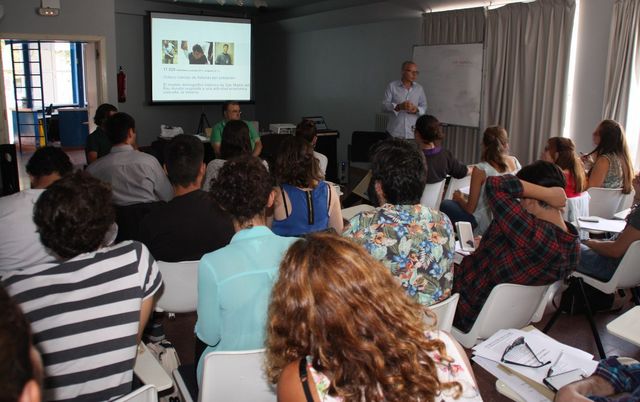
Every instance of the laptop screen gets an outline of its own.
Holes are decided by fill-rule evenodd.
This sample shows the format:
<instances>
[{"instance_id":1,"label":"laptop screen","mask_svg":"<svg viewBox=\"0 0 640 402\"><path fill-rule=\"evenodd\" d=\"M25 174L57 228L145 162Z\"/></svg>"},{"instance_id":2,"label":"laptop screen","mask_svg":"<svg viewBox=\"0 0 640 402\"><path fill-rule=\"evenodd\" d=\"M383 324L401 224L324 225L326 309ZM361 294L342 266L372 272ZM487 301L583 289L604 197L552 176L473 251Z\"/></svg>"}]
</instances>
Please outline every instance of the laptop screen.
<instances>
[{"instance_id":1,"label":"laptop screen","mask_svg":"<svg viewBox=\"0 0 640 402\"><path fill-rule=\"evenodd\" d=\"M325 120L322 116L312 116L310 117L303 117L303 120L309 120L314 122L317 130L328 130Z\"/></svg>"}]
</instances>

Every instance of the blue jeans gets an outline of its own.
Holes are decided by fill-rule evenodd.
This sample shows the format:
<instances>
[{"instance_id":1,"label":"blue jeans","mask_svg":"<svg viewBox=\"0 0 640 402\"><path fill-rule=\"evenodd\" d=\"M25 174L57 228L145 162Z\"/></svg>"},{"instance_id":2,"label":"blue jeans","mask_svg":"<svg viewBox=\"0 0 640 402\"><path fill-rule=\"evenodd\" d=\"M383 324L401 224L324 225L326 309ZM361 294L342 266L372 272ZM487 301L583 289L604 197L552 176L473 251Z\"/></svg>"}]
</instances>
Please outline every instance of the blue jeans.
<instances>
[{"instance_id":1,"label":"blue jeans","mask_svg":"<svg viewBox=\"0 0 640 402\"><path fill-rule=\"evenodd\" d=\"M443 200L440 205L440 210L448 216L454 226L456 222L463 221L470 222L474 230L477 226L477 222L473 214L470 214L463 209L456 201L450 200Z\"/></svg>"},{"instance_id":2,"label":"blue jeans","mask_svg":"<svg viewBox=\"0 0 640 402\"><path fill-rule=\"evenodd\" d=\"M581 243L580 257L577 271L602 281L607 281L611 279L621 259L606 257L598 254L587 246Z\"/></svg>"}]
</instances>

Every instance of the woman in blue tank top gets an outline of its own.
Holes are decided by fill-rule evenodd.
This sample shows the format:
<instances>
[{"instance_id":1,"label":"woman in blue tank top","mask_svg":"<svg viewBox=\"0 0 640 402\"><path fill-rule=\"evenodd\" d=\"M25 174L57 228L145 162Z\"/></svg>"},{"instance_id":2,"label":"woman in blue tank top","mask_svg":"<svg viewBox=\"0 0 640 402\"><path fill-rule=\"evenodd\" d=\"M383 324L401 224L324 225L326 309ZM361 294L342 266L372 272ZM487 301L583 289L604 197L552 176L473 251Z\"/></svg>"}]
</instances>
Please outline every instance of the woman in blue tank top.
<instances>
[{"instance_id":1,"label":"woman in blue tank top","mask_svg":"<svg viewBox=\"0 0 640 402\"><path fill-rule=\"evenodd\" d=\"M314 157L312 145L300 137L292 137L284 141L275 162L274 173L279 187L276 192L272 229L274 233L283 236L297 236L313 232L322 231L332 227L338 233L342 232L343 224L339 198L334 189L326 182L322 180L318 160Z\"/></svg>"}]
</instances>

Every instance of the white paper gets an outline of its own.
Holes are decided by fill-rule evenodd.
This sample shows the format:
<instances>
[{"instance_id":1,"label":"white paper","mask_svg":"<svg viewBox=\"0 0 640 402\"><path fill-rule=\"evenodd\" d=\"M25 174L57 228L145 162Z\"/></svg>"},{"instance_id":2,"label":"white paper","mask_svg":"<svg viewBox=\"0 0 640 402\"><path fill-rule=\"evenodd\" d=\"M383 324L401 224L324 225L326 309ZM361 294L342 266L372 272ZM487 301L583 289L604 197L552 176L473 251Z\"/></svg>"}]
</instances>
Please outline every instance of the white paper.
<instances>
[{"instance_id":1,"label":"white paper","mask_svg":"<svg viewBox=\"0 0 640 402\"><path fill-rule=\"evenodd\" d=\"M498 331L487 340L474 347L474 355L499 363L505 350L518 337L523 336L526 342L541 362L551 361L546 365L538 368L524 367L507 363L500 363L512 370L542 385L547 375L549 368L555 363L553 371L556 375L573 369L580 368L588 375L592 374L599 363L593 360L593 356L585 352L559 342L538 330L526 331L514 329L504 329ZM534 356L523 345L508 353L508 360L523 364L534 365L538 363ZM557 360L561 353L561 358Z\"/></svg>"},{"instance_id":2,"label":"white paper","mask_svg":"<svg viewBox=\"0 0 640 402\"><path fill-rule=\"evenodd\" d=\"M580 229L616 233L622 232L622 231L626 225L626 221L617 219L611 219L597 218L599 222L587 222L582 220L578 217L578 225Z\"/></svg>"}]
</instances>

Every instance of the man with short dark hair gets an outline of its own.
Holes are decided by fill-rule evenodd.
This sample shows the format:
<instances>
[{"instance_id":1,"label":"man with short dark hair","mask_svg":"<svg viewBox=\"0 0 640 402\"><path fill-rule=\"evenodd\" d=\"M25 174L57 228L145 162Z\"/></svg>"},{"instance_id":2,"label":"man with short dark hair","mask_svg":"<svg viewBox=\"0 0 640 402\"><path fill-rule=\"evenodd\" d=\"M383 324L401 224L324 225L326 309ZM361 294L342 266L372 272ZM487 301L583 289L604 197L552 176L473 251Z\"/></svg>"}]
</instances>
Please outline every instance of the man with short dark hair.
<instances>
[{"instance_id":1,"label":"man with short dark hair","mask_svg":"<svg viewBox=\"0 0 640 402\"><path fill-rule=\"evenodd\" d=\"M34 335L35 346L41 351L45 370L44 400L111 400L131 391L134 365L138 341L154 304L154 295L161 288L162 280L155 261L142 243L126 241L110 247L104 247L105 237L114 222L115 215L110 186L83 172L77 172L54 182L38 199L34 211L34 219L43 244L61 258L57 263L40 265L9 273L2 279L4 287L21 307L30 322Z\"/></svg>"},{"instance_id":2,"label":"man with short dark hair","mask_svg":"<svg viewBox=\"0 0 640 402\"><path fill-rule=\"evenodd\" d=\"M216 57L215 64L218 65L231 65L233 64L231 56L228 52L229 48L229 44L224 44L223 47L223 52Z\"/></svg>"},{"instance_id":3,"label":"man with short dark hair","mask_svg":"<svg viewBox=\"0 0 640 402\"><path fill-rule=\"evenodd\" d=\"M440 302L451 295L453 276L454 237L452 225L448 217L440 211L421 205L420 200L426 183L427 171L424 157L414 144L400 139L388 139L377 144L373 150L372 163L372 182L380 207L357 215L351 219L349 228L343 233L362 246L376 259L383 263L388 268L407 294L421 304L427 306Z\"/></svg>"},{"instance_id":4,"label":"man with short dark hair","mask_svg":"<svg viewBox=\"0 0 640 402\"><path fill-rule=\"evenodd\" d=\"M42 245L33 220L33 207L40 196L49 185L72 171L73 167L67 154L59 148L48 146L37 150L26 165L26 169L31 181L31 189L27 189L15 194L0 198L0 227L4 228L0 232L0 272L21 269L52 261L56 258Z\"/></svg>"},{"instance_id":5,"label":"man with short dark hair","mask_svg":"<svg viewBox=\"0 0 640 402\"><path fill-rule=\"evenodd\" d=\"M227 245L235 232L230 218L210 197L209 193L200 190L205 171L203 145L199 139L191 135L182 134L174 137L168 145L165 161L165 168L176 195L171 201L157 205L140 223L140 237L157 260L172 262L198 260L205 254Z\"/></svg>"},{"instance_id":6,"label":"man with short dark hair","mask_svg":"<svg viewBox=\"0 0 640 402\"><path fill-rule=\"evenodd\" d=\"M135 150L134 146L136 141L135 120L128 114L120 112L109 117L104 125L110 140L114 144L109 154L98 160L87 167L87 172L111 185L113 193L113 200L116 205L121 206L153 202L160 200L167 201L173 197L173 189L157 159L151 155Z\"/></svg>"},{"instance_id":7,"label":"man with short dark hair","mask_svg":"<svg viewBox=\"0 0 640 402\"><path fill-rule=\"evenodd\" d=\"M220 158L222 137L223 131L225 126L228 121L237 120L241 120L241 112L239 103L234 101L226 101L222 106L223 120L219 121L213 128L210 140L217 158ZM262 145L259 134L256 131L252 124L245 121L249 129L250 138L253 156L259 156L262 150Z\"/></svg>"},{"instance_id":8,"label":"man with short dark hair","mask_svg":"<svg viewBox=\"0 0 640 402\"><path fill-rule=\"evenodd\" d=\"M485 189L493 220L483 236L475 252L465 257L456 272L453 293L461 293L453 325L461 331L469 332L493 288L502 282L534 286L551 284L566 277L577 268L580 245L577 230L569 223L564 221L561 210L567 201L564 189L566 182L564 174L554 163L538 161L523 168L514 176L510 174L486 178Z\"/></svg>"}]
</instances>

